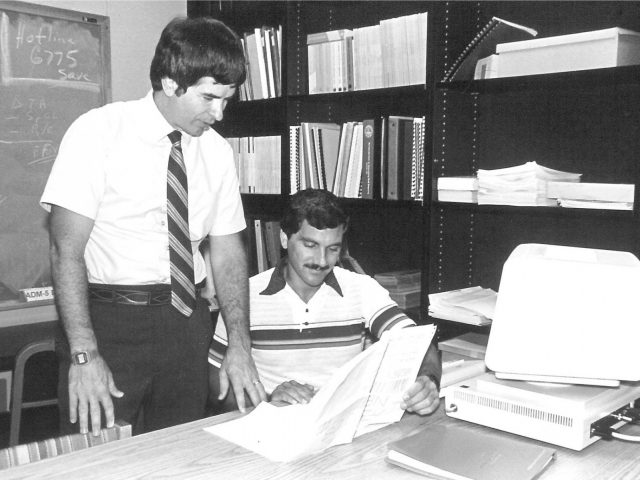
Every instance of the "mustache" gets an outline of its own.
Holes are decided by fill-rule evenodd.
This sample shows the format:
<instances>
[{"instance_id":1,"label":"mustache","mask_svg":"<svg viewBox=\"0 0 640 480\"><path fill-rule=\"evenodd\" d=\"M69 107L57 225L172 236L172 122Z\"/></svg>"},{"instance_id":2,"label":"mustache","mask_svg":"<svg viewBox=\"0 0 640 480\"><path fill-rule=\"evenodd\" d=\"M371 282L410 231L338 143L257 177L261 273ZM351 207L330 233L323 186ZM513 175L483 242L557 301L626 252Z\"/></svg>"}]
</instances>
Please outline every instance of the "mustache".
<instances>
[{"instance_id":1,"label":"mustache","mask_svg":"<svg viewBox=\"0 0 640 480\"><path fill-rule=\"evenodd\" d=\"M304 264L305 268L314 269L312 270L322 271L329 270L330 268L330 266L321 266L317 264Z\"/></svg>"}]
</instances>

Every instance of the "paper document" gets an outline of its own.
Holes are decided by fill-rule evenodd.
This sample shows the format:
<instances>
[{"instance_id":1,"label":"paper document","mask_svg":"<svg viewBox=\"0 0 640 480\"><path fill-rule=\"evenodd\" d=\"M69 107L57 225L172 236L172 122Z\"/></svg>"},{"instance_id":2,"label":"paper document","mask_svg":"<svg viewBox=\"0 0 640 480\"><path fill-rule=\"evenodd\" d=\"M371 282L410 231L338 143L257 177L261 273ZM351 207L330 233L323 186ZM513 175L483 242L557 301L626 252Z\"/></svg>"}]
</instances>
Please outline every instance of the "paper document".
<instances>
[{"instance_id":1,"label":"paper document","mask_svg":"<svg viewBox=\"0 0 640 480\"><path fill-rule=\"evenodd\" d=\"M384 334L380 340L336 371L308 404L279 407L263 402L250 413L241 418L207 428L205 430L275 461L289 461L334 445L351 442L354 437L400 420L404 412L400 407L402 395L413 383L435 332L434 324L393 330Z\"/></svg>"},{"instance_id":2,"label":"paper document","mask_svg":"<svg viewBox=\"0 0 640 480\"><path fill-rule=\"evenodd\" d=\"M496 292L489 288L485 288L477 286L433 294L429 294L429 305L428 312L432 317L437 318L475 325L485 325L490 324L493 317L497 298Z\"/></svg>"}]
</instances>

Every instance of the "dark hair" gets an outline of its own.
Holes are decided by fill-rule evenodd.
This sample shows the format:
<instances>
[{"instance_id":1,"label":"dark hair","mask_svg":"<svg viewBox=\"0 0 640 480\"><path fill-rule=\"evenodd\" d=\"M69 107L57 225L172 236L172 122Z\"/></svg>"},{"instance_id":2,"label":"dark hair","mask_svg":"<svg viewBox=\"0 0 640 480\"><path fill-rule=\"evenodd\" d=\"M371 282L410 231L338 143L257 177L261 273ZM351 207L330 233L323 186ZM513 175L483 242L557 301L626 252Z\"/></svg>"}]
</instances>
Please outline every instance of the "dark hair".
<instances>
[{"instance_id":1,"label":"dark hair","mask_svg":"<svg viewBox=\"0 0 640 480\"><path fill-rule=\"evenodd\" d=\"M150 78L154 92L162 89L161 80L166 77L173 79L184 92L201 78L206 76L213 77L216 82L225 85L241 85L246 77L245 59L238 36L222 22L208 17L175 18L164 29L157 45L150 69Z\"/></svg>"},{"instance_id":2,"label":"dark hair","mask_svg":"<svg viewBox=\"0 0 640 480\"><path fill-rule=\"evenodd\" d=\"M281 221L281 227L283 232L289 237L299 231L304 220L317 229L337 228L338 226L343 225L347 228L349 219L340 205L337 197L326 190L318 189L306 189L298 192L290 196L289 202Z\"/></svg>"}]
</instances>

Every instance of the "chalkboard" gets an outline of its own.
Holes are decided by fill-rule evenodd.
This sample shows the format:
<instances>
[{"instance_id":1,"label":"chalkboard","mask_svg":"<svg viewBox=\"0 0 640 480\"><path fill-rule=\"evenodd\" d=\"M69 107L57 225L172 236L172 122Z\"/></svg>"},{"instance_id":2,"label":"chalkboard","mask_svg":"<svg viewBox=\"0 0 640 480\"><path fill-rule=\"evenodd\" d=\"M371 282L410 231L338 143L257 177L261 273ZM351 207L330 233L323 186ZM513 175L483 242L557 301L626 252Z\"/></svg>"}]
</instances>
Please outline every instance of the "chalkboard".
<instances>
[{"instance_id":1,"label":"chalkboard","mask_svg":"<svg viewBox=\"0 0 640 480\"><path fill-rule=\"evenodd\" d=\"M71 123L82 113L110 101L109 34L109 17L19 2L0 2L0 301L18 299L20 289L51 285L48 251L47 213L38 203L63 135Z\"/></svg>"}]
</instances>

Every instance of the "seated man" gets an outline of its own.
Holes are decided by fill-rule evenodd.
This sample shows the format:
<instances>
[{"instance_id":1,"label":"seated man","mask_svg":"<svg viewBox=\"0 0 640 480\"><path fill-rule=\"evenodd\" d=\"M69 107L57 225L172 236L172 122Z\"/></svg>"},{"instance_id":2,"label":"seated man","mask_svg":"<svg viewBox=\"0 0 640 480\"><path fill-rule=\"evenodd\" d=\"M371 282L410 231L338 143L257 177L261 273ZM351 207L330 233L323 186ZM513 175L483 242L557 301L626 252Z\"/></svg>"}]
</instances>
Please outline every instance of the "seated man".
<instances>
[{"instance_id":1,"label":"seated man","mask_svg":"<svg viewBox=\"0 0 640 480\"><path fill-rule=\"evenodd\" d=\"M292 195L281 224L281 243L288 253L275 267L250 278L250 323L253 357L263 385L271 400L290 404L307 403L335 370L363 351L367 334L378 340L386 330L416 325L399 308L385 289L372 278L335 266L339 261L348 219L334 195L325 190L308 189ZM441 366L435 347L431 344L415 382L403 395L403 409L420 414L430 414L439 404L438 385L441 373ZM237 409L233 394L226 385L219 385L219 368L227 347L227 334L223 320L218 322L209 355L210 369L210 398L216 411Z\"/></svg>"}]
</instances>

